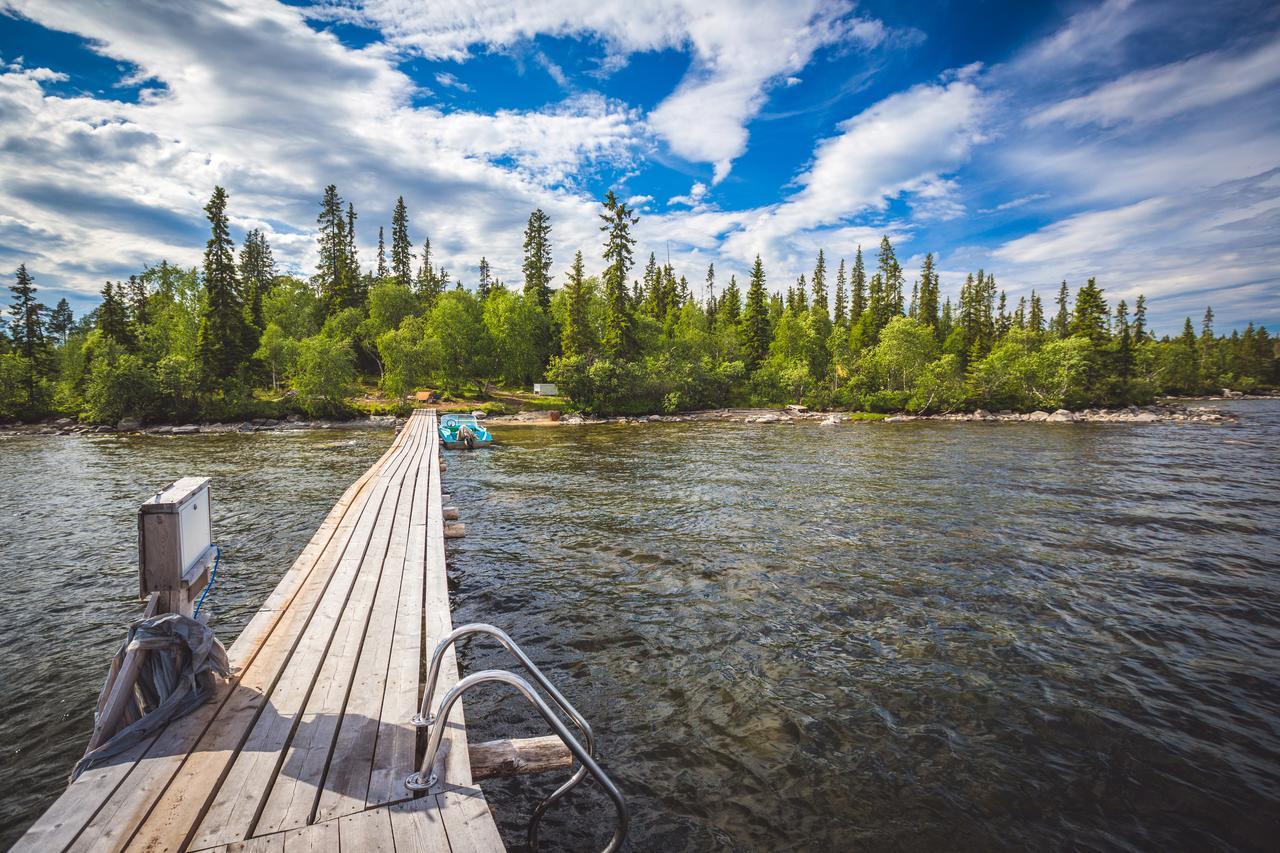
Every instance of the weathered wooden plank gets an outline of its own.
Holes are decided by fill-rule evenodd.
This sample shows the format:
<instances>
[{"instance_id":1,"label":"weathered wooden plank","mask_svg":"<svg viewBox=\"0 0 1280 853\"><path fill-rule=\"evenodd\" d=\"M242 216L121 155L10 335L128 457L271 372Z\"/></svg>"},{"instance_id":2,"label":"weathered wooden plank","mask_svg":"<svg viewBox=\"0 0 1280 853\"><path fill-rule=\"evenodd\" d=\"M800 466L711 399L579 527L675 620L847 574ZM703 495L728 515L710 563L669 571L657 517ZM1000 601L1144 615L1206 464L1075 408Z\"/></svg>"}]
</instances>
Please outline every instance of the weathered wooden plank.
<instances>
[{"instance_id":1,"label":"weathered wooden plank","mask_svg":"<svg viewBox=\"0 0 1280 853\"><path fill-rule=\"evenodd\" d=\"M380 544L391 526L404 474L414 469L415 454L422 443L419 435L409 435L407 451L387 477L381 478L370 504L374 511L363 515L343 553L328 591L318 606L302 638L271 694L263 714L253 721L249 734L216 793L211 793L211 802L192 841L199 847L246 838L253 834L261 809L289 751L283 772L290 775L297 773L292 743L323 737L319 730L329 724L327 718L304 714L317 688L323 695L335 688L332 656L334 644L344 647L353 620L361 620L367 609L367 588L376 584L381 562ZM262 834L307 824L306 815L293 824L268 820L256 831ZM235 736L234 726L230 726L227 738ZM311 802L304 807L309 815ZM368 570L371 561L378 565Z\"/></svg>"},{"instance_id":2,"label":"weathered wooden plank","mask_svg":"<svg viewBox=\"0 0 1280 853\"><path fill-rule=\"evenodd\" d=\"M106 802L114 796L140 759L154 747L162 733L153 738L143 741L108 764L83 773L38 820L14 846L16 851L68 849ZM330 540L339 533L341 526L361 508L370 486L382 468L399 450L399 442L395 442L380 460L345 492L277 587L272 597L282 602L291 601L315 571L320 556ZM229 651L232 679L218 698L223 701L230 693L241 671L253 661L264 640L272 631L285 604L281 604L275 611L260 611L249 624ZM200 714L210 716L203 708Z\"/></svg>"},{"instance_id":3,"label":"weathered wooden plank","mask_svg":"<svg viewBox=\"0 0 1280 853\"><path fill-rule=\"evenodd\" d=\"M440 812L453 853L489 853L506 850L486 801L479 788L453 788L436 796Z\"/></svg>"},{"instance_id":4,"label":"weathered wooden plank","mask_svg":"<svg viewBox=\"0 0 1280 853\"><path fill-rule=\"evenodd\" d=\"M425 503L430 474L424 473L422 463L429 455L424 446L414 477L406 477L372 612L367 622L364 638L315 813L315 821L330 820L365 808L393 648L402 601L414 620L421 620L421 580L411 583L408 597L404 586L406 572L421 574L423 562L419 560L410 568L408 552L413 516L417 504ZM420 659L420 646L410 649L402 646L398 651L415 662ZM411 793L402 787L398 799L407 799ZM416 671L413 683L408 689L416 694ZM430 425L430 418L424 418L424 433ZM412 600L414 588L418 589L416 606Z\"/></svg>"},{"instance_id":5,"label":"weathered wooden plank","mask_svg":"<svg viewBox=\"0 0 1280 853\"><path fill-rule=\"evenodd\" d=\"M473 779L478 781L490 778L522 774L529 774L569 768L573 763L572 753L557 735L530 738L506 739L470 744L469 757Z\"/></svg>"},{"instance_id":6,"label":"weathered wooden plank","mask_svg":"<svg viewBox=\"0 0 1280 853\"><path fill-rule=\"evenodd\" d=\"M259 838L255 838L229 844L225 847L226 853L284 853L285 841L283 833Z\"/></svg>"},{"instance_id":7,"label":"weathered wooden plank","mask_svg":"<svg viewBox=\"0 0 1280 853\"><path fill-rule=\"evenodd\" d=\"M284 833L285 843L285 853L336 853L339 849L339 829L337 821L311 825Z\"/></svg>"},{"instance_id":8,"label":"weathered wooden plank","mask_svg":"<svg viewBox=\"0 0 1280 853\"><path fill-rule=\"evenodd\" d=\"M395 804L389 807L393 832L397 853L408 853L413 850L422 853L450 853L449 840L435 798L428 796Z\"/></svg>"},{"instance_id":9,"label":"weathered wooden plank","mask_svg":"<svg viewBox=\"0 0 1280 853\"><path fill-rule=\"evenodd\" d=\"M386 684L373 750L369 783L365 806L371 807L401 800L410 795L403 782L414 766L418 733L410 718L418 711L421 694L420 677L424 653L423 634L427 518L431 479L437 476L432 467L433 456L429 451L422 454L406 545L406 556ZM434 411L427 420L428 435L437 435Z\"/></svg>"},{"instance_id":10,"label":"weathered wooden plank","mask_svg":"<svg viewBox=\"0 0 1280 853\"><path fill-rule=\"evenodd\" d=\"M139 765L146 774L132 773L123 801L105 826L137 828L137 833L128 842L129 848L157 851L182 848L200 823L210 798L217 792L226 773L258 719L267 698L275 688L296 648L310 638L332 632L331 624L323 618L317 623L314 617L340 610L355 576L355 567L346 555L353 550L347 543L363 541L359 531L377 512L388 487L405 461L405 442L400 441L395 455L377 476L349 538L338 549L323 551L327 568L340 553L335 570L319 575L313 588L321 604L315 607L313 598L285 610L225 703L210 714L207 708L173 723Z\"/></svg>"},{"instance_id":11,"label":"weathered wooden plank","mask_svg":"<svg viewBox=\"0 0 1280 853\"><path fill-rule=\"evenodd\" d=\"M341 818L339 822L340 847L344 850L365 853L395 853L396 849L389 810L383 808L361 812Z\"/></svg>"}]
</instances>

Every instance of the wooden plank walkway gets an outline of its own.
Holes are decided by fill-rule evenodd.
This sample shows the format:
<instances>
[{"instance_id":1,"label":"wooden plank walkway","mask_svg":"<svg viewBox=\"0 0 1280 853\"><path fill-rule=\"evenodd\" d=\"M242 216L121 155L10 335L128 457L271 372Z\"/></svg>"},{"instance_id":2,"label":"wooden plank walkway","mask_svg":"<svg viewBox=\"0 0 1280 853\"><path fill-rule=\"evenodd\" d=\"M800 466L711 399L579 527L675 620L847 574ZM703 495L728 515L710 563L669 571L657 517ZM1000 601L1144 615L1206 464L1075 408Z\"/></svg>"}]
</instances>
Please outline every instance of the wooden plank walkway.
<instances>
[{"instance_id":1,"label":"wooden plank walkway","mask_svg":"<svg viewBox=\"0 0 1280 853\"><path fill-rule=\"evenodd\" d=\"M436 413L418 409L380 460L345 492L296 561L229 650L233 673L210 702L105 765L83 773L18 842L14 851L114 851L249 850L276 851L486 851L503 849L487 803L472 779L461 703L456 704L445 733L444 786L416 799L402 784L421 756L418 733L409 722L423 693L423 659L452 628L445 570L441 473ZM435 702L457 681L456 659L448 652Z\"/></svg>"}]
</instances>

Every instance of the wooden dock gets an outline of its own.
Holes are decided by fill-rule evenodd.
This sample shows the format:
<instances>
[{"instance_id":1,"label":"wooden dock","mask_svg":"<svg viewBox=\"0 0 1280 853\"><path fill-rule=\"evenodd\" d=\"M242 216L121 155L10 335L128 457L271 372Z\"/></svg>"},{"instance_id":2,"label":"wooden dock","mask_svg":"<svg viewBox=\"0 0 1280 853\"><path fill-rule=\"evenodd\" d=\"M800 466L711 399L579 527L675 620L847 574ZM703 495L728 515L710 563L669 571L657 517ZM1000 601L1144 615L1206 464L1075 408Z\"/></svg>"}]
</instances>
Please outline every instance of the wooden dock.
<instances>
[{"instance_id":1,"label":"wooden dock","mask_svg":"<svg viewBox=\"0 0 1280 853\"><path fill-rule=\"evenodd\" d=\"M229 650L232 671L213 699L116 758L80 776L17 843L14 850L259 851L487 851L504 849L485 798L474 782L461 703L455 705L444 734L443 783L416 798L403 784L422 754L419 732L411 722L423 692L423 660L452 628L446 579L440 455L435 412L418 409L380 460L344 493L295 562ZM432 711L459 677L452 650L447 653Z\"/></svg>"}]
</instances>

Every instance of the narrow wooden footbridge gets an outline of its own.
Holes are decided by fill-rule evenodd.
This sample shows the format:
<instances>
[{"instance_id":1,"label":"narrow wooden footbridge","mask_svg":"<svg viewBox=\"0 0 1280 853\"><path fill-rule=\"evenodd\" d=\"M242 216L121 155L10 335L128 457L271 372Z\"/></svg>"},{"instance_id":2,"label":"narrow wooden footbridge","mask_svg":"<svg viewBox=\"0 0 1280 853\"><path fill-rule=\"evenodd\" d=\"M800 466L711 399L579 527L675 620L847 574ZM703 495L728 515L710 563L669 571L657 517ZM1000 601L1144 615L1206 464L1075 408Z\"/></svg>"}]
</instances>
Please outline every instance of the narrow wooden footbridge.
<instances>
[{"instance_id":1,"label":"narrow wooden footbridge","mask_svg":"<svg viewBox=\"0 0 1280 853\"><path fill-rule=\"evenodd\" d=\"M593 759L591 728L504 633L487 625L452 629L445 562L446 515L457 516L442 500L443 462L434 411L416 410L383 456L343 494L292 566L227 652L230 674L219 678L209 700L123 751L84 771L18 842L14 850L157 851L485 851L505 849L477 780L488 776L579 767L537 814L590 771L614 800L620 822L608 849L616 849L626 832L626 805ZM469 745L460 697L472 684L503 682L524 695L555 733L547 737ZM494 635L527 670L522 677L506 671L475 673L460 681L452 640L472 631ZM203 586L208 565L197 565L166 592L150 592L149 610L182 612ZM584 748L526 679L529 675L582 732ZM111 723L114 694L133 690L131 682L98 703L97 724ZM133 647L112 673L121 683L139 667ZM148 566L165 556L150 544L141 559L144 593ZM536 818L529 831L536 847Z\"/></svg>"}]
</instances>

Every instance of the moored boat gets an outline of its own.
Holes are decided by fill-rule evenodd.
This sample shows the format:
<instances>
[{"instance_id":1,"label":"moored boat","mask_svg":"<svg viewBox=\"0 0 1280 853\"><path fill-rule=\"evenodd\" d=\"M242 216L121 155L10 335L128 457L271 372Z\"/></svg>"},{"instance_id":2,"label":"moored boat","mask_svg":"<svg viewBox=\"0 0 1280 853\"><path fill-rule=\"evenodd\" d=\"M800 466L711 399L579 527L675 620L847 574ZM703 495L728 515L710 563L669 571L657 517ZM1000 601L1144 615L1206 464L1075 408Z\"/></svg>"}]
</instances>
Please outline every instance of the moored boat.
<instances>
[{"instance_id":1,"label":"moored boat","mask_svg":"<svg viewBox=\"0 0 1280 853\"><path fill-rule=\"evenodd\" d=\"M446 414L441 416L438 431L441 442L447 449L471 449L490 446L493 438L486 428L479 424L475 416L469 415Z\"/></svg>"}]
</instances>

